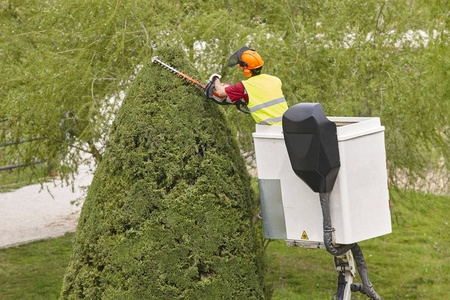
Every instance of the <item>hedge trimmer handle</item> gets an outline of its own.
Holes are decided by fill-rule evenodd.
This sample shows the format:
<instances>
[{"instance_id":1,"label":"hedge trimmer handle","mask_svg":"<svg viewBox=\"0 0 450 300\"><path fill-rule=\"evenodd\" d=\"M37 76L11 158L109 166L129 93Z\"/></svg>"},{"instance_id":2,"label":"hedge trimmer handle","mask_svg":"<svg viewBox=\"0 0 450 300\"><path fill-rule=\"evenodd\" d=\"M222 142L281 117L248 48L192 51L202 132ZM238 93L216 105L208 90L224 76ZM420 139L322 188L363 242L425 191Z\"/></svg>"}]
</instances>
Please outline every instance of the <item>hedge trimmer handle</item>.
<instances>
[{"instance_id":1,"label":"hedge trimmer handle","mask_svg":"<svg viewBox=\"0 0 450 300\"><path fill-rule=\"evenodd\" d=\"M241 100L237 100L235 106L236 104L236 107L239 111L244 113L246 114L250 114L250 111L246 110L242 108L241 109L241 105L245 106L246 108L247 104L243 101Z\"/></svg>"}]
</instances>

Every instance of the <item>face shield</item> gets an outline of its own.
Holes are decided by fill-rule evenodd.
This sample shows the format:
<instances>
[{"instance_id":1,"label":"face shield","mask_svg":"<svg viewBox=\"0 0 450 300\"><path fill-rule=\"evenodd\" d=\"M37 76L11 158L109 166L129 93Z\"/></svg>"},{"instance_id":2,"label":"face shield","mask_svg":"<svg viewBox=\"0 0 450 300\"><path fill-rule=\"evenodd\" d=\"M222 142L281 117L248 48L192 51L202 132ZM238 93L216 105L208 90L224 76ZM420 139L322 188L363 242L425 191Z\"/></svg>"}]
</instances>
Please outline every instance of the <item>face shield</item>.
<instances>
[{"instance_id":1,"label":"face shield","mask_svg":"<svg viewBox=\"0 0 450 300\"><path fill-rule=\"evenodd\" d=\"M242 67L248 66L247 65L247 63L243 62L241 59L243 52L250 50L254 51L254 50L244 46L245 47L242 47L236 52L229 57L227 65L229 66L227 67L232 67L238 64Z\"/></svg>"}]
</instances>

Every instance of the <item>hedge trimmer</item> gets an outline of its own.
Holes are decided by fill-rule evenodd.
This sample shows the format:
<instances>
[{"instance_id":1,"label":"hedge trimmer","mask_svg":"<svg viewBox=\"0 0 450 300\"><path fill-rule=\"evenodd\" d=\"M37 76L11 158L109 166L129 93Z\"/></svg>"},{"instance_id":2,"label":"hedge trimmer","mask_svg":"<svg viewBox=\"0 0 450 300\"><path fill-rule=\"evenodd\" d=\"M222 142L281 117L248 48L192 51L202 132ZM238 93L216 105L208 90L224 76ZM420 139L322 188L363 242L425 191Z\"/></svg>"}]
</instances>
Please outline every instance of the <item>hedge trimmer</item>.
<instances>
[{"instance_id":1,"label":"hedge trimmer","mask_svg":"<svg viewBox=\"0 0 450 300\"><path fill-rule=\"evenodd\" d=\"M204 93L206 95L205 91L208 86L202 83L190 76L180 71L176 70L176 69L160 60L159 60L158 56L154 56L151 61L168 70L178 76L184 79L188 82L197 87L201 89ZM216 103L220 105L235 105L238 110L244 113L250 114L250 112L241 108L241 105L246 106L245 102L243 100L239 100L234 103L230 101L228 97L219 97L214 88L213 94L205 97L212 100ZM230 83L222 83L223 86L230 86Z\"/></svg>"}]
</instances>

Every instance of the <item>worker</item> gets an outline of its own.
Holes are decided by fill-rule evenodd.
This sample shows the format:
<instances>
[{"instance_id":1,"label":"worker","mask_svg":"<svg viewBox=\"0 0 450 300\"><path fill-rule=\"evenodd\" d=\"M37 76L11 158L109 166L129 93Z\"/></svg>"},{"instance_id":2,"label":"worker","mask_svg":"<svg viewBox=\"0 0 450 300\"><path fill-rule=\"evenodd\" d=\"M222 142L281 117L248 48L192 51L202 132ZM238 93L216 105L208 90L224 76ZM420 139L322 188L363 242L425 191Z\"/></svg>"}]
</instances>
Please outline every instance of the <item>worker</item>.
<instances>
[{"instance_id":1,"label":"worker","mask_svg":"<svg viewBox=\"0 0 450 300\"><path fill-rule=\"evenodd\" d=\"M238 51L231 55L227 64L230 68L236 65L242 69L244 74L248 79L233 85L224 87L220 81L221 76L217 74L211 75L206 91L211 88L215 90L216 94L220 97L228 97L227 101L234 103L244 100L252 116L258 125L281 125L283 113L288 109L287 103L282 92L282 84L280 79L274 76L260 73L264 62L261 56L253 50L247 47L241 47Z\"/></svg>"}]
</instances>

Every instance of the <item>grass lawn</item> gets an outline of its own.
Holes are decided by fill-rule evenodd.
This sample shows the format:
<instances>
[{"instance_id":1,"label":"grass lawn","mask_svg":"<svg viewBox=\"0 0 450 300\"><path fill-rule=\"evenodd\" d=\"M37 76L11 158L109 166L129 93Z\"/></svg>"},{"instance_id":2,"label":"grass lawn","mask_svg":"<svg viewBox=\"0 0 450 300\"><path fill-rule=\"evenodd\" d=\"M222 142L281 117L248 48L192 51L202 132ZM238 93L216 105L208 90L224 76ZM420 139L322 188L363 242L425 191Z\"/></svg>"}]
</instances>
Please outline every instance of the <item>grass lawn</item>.
<instances>
[{"instance_id":1,"label":"grass lawn","mask_svg":"<svg viewBox=\"0 0 450 300\"><path fill-rule=\"evenodd\" d=\"M370 277L375 289L383 299L450 299L450 236L449 229L450 197L427 195L405 192L393 193L392 210L393 230L392 234L359 243L364 253ZM71 253L73 233L60 238L36 242L18 247L0 250L0 299L58 299L64 273ZM330 299L337 289L337 274L333 269L333 257L324 250L314 250L295 247L287 247L283 241L270 241L267 252L268 279L273 288L273 299ZM368 299L365 295L353 294L351 299ZM358 275L354 282L360 282Z\"/></svg>"},{"instance_id":2,"label":"grass lawn","mask_svg":"<svg viewBox=\"0 0 450 300\"><path fill-rule=\"evenodd\" d=\"M50 180L48 176L48 167L41 165L32 168L30 167L18 168L10 170L6 170L0 171L0 193L4 193L13 191L22 187Z\"/></svg>"},{"instance_id":3,"label":"grass lawn","mask_svg":"<svg viewBox=\"0 0 450 300\"><path fill-rule=\"evenodd\" d=\"M62 284L63 277L72 251L72 241L73 235L72 233L60 238L35 242L26 245L0 250L0 299L41 299L43 300L58 299Z\"/></svg>"},{"instance_id":4,"label":"grass lawn","mask_svg":"<svg viewBox=\"0 0 450 300\"><path fill-rule=\"evenodd\" d=\"M393 233L382 237L358 243L361 247L367 264L370 279L377 293L384 299L450 299L450 228L449 224L450 204L450 197L427 195L421 195L414 193L394 193L394 199L391 203L393 226ZM315 250L292 247L287 247L283 241L274 241L269 244L267 250L269 278L274 287L273 299L331 299L337 288L337 275L334 271L333 257L324 250ZM354 293L351 299L369 299L365 295ZM358 275L354 282L361 282Z\"/></svg>"}]
</instances>

